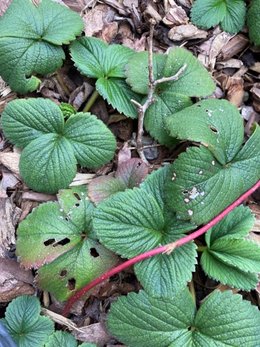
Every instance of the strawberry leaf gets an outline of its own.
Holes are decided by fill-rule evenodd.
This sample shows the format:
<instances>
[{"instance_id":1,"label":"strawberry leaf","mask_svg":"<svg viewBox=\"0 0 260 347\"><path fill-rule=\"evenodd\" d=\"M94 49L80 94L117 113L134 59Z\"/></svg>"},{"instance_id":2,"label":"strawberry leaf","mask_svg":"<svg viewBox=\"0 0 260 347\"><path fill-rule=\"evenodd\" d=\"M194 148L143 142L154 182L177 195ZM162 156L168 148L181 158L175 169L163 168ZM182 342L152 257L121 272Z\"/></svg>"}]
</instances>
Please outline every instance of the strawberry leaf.
<instances>
[{"instance_id":1,"label":"strawberry leaf","mask_svg":"<svg viewBox=\"0 0 260 347\"><path fill-rule=\"evenodd\" d=\"M256 45L260 45L260 39L259 35L260 27L260 1L258 0L252 0L250 3L247 15L247 23L249 31L249 36L251 41Z\"/></svg>"},{"instance_id":2,"label":"strawberry leaf","mask_svg":"<svg viewBox=\"0 0 260 347\"><path fill-rule=\"evenodd\" d=\"M7 11L0 20L0 53L1 59L0 74L13 90L23 94L37 89L39 85L40 81L34 74L44 75L53 72L62 65L65 55L61 46L75 39L76 35L79 35L83 29L83 22L78 14L65 7L50 0L42 0L37 7L29 0L25 0L22 2L18 0L13 0Z\"/></svg>"},{"instance_id":3,"label":"strawberry leaf","mask_svg":"<svg viewBox=\"0 0 260 347\"><path fill-rule=\"evenodd\" d=\"M211 100L206 100L192 106L174 115L167 121L171 134L181 139L187 139L201 143L201 147L191 147L176 160L172 166L172 180L167 184L167 189L169 205L181 219L190 220L199 225L206 222L215 216L256 182L260 175L259 167L260 151L258 144L260 140L260 128L256 125L255 129L249 140L242 147L243 135L242 121L239 112L225 101ZM187 130L189 120L194 125Z\"/></svg>"},{"instance_id":4,"label":"strawberry leaf","mask_svg":"<svg viewBox=\"0 0 260 347\"><path fill-rule=\"evenodd\" d=\"M70 47L71 57L79 71L86 76L97 79L96 84L96 88L103 98L110 104L120 112L132 118L136 118L137 114L136 109L131 102L131 99L135 99L136 101L140 101L140 96L133 92L125 82L125 74L124 70L129 58L135 53L130 49L120 45L108 45L99 39L90 37L85 37L73 42Z\"/></svg>"},{"instance_id":5,"label":"strawberry leaf","mask_svg":"<svg viewBox=\"0 0 260 347\"><path fill-rule=\"evenodd\" d=\"M55 333L51 335L48 341L45 345L45 347L56 347L60 346L65 347L77 347L78 345L76 340L73 335L63 331L55 331ZM96 345L91 343L84 343L79 345L81 347L96 347Z\"/></svg>"},{"instance_id":6,"label":"strawberry leaf","mask_svg":"<svg viewBox=\"0 0 260 347\"><path fill-rule=\"evenodd\" d=\"M112 159L116 145L114 137L108 128L99 120L94 116L88 113L78 113L71 116L64 124L64 117L59 107L54 103L49 100L38 98L39 99L14 100L8 104L2 115L2 124L5 135L10 141L18 146L25 148L21 155L20 166L20 173L26 184L31 188L37 191L52 193L56 193L59 189L68 187L76 174L76 164L78 163L84 167L95 168L99 167Z\"/></svg>"},{"instance_id":7,"label":"strawberry leaf","mask_svg":"<svg viewBox=\"0 0 260 347\"><path fill-rule=\"evenodd\" d=\"M256 307L252 306L247 300L243 301L241 295L234 294L230 291L223 292L215 291L207 297L197 312L195 305L189 292L185 289L173 297L161 298L155 298L148 295L142 291L137 294L132 292L126 297L119 298L117 302L113 304L108 317L108 328L111 333L122 342L130 347L150 347L152 340L154 345L162 347L172 346L181 347L199 346L203 347L214 346L237 346L242 345L257 346L260 336L259 329L260 319L260 315Z\"/></svg>"},{"instance_id":8,"label":"strawberry leaf","mask_svg":"<svg viewBox=\"0 0 260 347\"><path fill-rule=\"evenodd\" d=\"M232 33L236 33L241 30L245 22L246 8L245 4L243 0L210 0L206 1L200 0L196 0L193 5L191 13L191 19L194 24L200 27L207 29L220 23L223 30Z\"/></svg>"},{"instance_id":9,"label":"strawberry leaf","mask_svg":"<svg viewBox=\"0 0 260 347\"><path fill-rule=\"evenodd\" d=\"M168 166L163 169L159 170L153 174L148 183L144 182L139 189L129 190L115 194L109 199L99 204L94 216L94 228L100 240L105 246L119 254L123 257L130 258L142 253L162 244L166 244L182 237L184 232L190 230L195 227L188 223L179 222L173 214L170 215L165 211L163 201L163 188L161 191L161 185L168 172ZM159 255L135 265L135 271L138 278L147 291L155 295L170 295L170 293L175 293L189 281L196 262L196 248L194 244L190 243L178 249L169 256ZM179 264L185 264L184 268Z\"/></svg>"},{"instance_id":10,"label":"strawberry leaf","mask_svg":"<svg viewBox=\"0 0 260 347\"><path fill-rule=\"evenodd\" d=\"M45 342L47 342L48 338L54 331L54 324L49 318L40 316L40 312L41 308L39 301L36 297L23 295L15 299L8 305L5 315L5 319L1 320L1 321L5 326L9 333L17 344L18 346L23 347L36 347L43 346Z\"/></svg>"},{"instance_id":11,"label":"strawberry leaf","mask_svg":"<svg viewBox=\"0 0 260 347\"><path fill-rule=\"evenodd\" d=\"M251 214L249 209L241 206L232 212L218 224L210 230L206 235L206 239L207 247L203 253L201 259L201 263L202 267L208 276L230 286L245 290L250 290L255 288L258 282L258 277L257 275L260 271L260 249L258 245L250 241L245 239L254 224L254 219Z\"/></svg>"},{"instance_id":12,"label":"strawberry leaf","mask_svg":"<svg viewBox=\"0 0 260 347\"><path fill-rule=\"evenodd\" d=\"M19 225L17 243L17 253L21 258L21 264L27 268L32 267L37 268L41 267L38 271L38 281L40 286L44 289L52 292L57 299L63 301L73 294L77 290L97 276L101 275L105 271L116 263L117 259L113 254L97 242L97 238L92 228L92 215L94 207L83 192L72 190L70 195L68 189L59 194L59 202L53 202L42 204L36 209ZM73 195L75 199L73 202Z\"/></svg>"}]
</instances>

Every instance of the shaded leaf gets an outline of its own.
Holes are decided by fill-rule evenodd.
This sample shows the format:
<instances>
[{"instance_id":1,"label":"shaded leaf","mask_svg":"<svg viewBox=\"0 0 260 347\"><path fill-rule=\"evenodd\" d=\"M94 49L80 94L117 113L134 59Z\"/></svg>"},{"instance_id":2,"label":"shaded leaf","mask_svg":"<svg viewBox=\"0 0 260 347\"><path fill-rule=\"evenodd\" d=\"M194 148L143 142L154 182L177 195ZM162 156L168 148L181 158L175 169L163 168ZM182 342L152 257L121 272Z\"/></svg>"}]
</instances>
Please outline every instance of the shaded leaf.
<instances>
[{"instance_id":1,"label":"shaded leaf","mask_svg":"<svg viewBox=\"0 0 260 347\"><path fill-rule=\"evenodd\" d=\"M247 23L249 31L249 36L251 41L256 45L260 45L260 39L259 35L260 27L260 1L258 0L252 0L249 7L247 15Z\"/></svg>"}]
</instances>

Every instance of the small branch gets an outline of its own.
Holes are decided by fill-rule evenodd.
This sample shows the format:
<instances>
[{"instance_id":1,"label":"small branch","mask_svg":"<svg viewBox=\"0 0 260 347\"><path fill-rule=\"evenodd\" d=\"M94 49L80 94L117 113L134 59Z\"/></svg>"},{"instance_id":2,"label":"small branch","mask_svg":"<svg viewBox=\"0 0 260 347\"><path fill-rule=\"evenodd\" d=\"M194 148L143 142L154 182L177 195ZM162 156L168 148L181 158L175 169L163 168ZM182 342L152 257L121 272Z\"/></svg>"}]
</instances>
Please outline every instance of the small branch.
<instances>
[{"instance_id":1,"label":"small branch","mask_svg":"<svg viewBox=\"0 0 260 347\"><path fill-rule=\"evenodd\" d=\"M156 80L154 80L153 63L153 39L154 27L156 23L153 19L150 22L150 30L148 42L148 75L149 79L148 86L148 93L147 98L144 104L142 105L134 100L130 101L137 107L138 117L138 127L136 143L136 147L141 160L147 164L149 164L143 152L144 146L143 148L142 139L144 130L144 120L145 114L147 110L154 102L154 98L155 90L156 86L162 83L178 80L180 76L186 69L187 65L182 66L174 76L166 77Z\"/></svg>"},{"instance_id":2,"label":"small branch","mask_svg":"<svg viewBox=\"0 0 260 347\"><path fill-rule=\"evenodd\" d=\"M139 262L152 257L159 254L165 253L170 254L174 249L179 247L195 239L205 233L215 225L218 223L235 208L248 198L253 192L260 188L260 179L254 186L247 191L215 217L211 221L201 228L194 232L180 239L175 242L153 249L128 260L121 264L109 270L105 273L91 282L81 289L76 292L68 301L63 311L63 315L67 316L73 304L94 287L114 275Z\"/></svg>"}]
</instances>

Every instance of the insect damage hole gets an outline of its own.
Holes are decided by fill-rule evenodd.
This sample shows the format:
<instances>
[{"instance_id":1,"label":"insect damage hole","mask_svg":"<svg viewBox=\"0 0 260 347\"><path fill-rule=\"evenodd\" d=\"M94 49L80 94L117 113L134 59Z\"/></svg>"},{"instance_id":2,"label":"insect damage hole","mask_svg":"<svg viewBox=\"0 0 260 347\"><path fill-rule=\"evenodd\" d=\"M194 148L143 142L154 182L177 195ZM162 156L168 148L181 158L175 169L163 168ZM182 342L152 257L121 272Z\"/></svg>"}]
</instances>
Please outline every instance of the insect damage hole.
<instances>
[{"instance_id":1,"label":"insect damage hole","mask_svg":"<svg viewBox=\"0 0 260 347\"><path fill-rule=\"evenodd\" d=\"M74 197L78 200L80 201L81 199L78 193L73 193Z\"/></svg>"},{"instance_id":2,"label":"insect damage hole","mask_svg":"<svg viewBox=\"0 0 260 347\"><path fill-rule=\"evenodd\" d=\"M76 285L76 280L73 278L69 278L71 279L68 279L67 285L68 289L72 291L73 290L75 289Z\"/></svg>"},{"instance_id":3,"label":"insect damage hole","mask_svg":"<svg viewBox=\"0 0 260 347\"><path fill-rule=\"evenodd\" d=\"M51 239L47 239L49 240L44 241L44 245L46 246L53 245L51 244L55 243L56 240L53 238Z\"/></svg>"},{"instance_id":4,"label":"insect damage hole","mask_svg":"<svg viewBox=\"0 0 260 347\"><path fill-rule=\"evenodd\" d=\"M91 256L97 258L95 257L99 257L99 254L95 248L90 248L90 254Z\"/></svg>"},{"instance_id":5,"label":"insect damage hole","mask_svg":"<svg viewBox=\"0 0 260 347\"><path fill-rule=\"evenodd\" d=\"M217 134L218 132L218 130L213 126L211 126L209 127L212 132Z\"/></svg>"},{"instance_id":6,"label":"insect damage hole","mask_svg":"<svg viewBox=\"0 0 260 347\"><path fill-rule=\"evenodd\" d=\"M61 276L59 277L65 277L67 274L67 270L65 269L63 269L61 270L59 275Z\"/></svg>"},{"instance_id":7,"label":"insect damage hole","mask_svg":"<svg viewBox=\"0 0 260 347\"><path fill-rule=\"evenodd\" d=\"M63 246L69 243L70 241L70 239L69 238L65 238L59 241L54 244L53 243L53 247L57 247L59 245Z\"/></svg>"}]
</instances>

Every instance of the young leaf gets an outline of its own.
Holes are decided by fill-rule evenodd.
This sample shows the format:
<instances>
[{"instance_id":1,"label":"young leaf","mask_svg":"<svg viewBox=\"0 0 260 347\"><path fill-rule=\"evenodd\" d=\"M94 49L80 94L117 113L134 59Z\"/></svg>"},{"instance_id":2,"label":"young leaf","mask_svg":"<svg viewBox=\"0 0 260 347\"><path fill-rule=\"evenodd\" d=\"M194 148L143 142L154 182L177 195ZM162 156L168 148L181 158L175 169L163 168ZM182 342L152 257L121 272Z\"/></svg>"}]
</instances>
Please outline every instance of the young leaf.
<instances>
[{"instance_id":1,"label":"young leaf","mask_svg":"<svg viewBox=\"0 0 260 347\"><path fill-rule=\"evenodd\" d=\"M256 45L260 45L260 38L259 34L260 30L260 1L258 0L253 0L250 2L250 6L247 15L247 23L249 31L249 36L251 41Z\"/></svg>"},{"instance_id":2,"label":"young leaf","mask_svg":"<svg viewBox=\"0 0 260 347\"><path fill-rule=\"evenodd\" d=\"M53 202L42 204L36 209L19 225L17 243L17 253L21 258L21 263L26 267L33 267L37 268L41 267L38 271L38 280L40 287L53 293L58 300L65 300L77 290L93 279L101 274L116 263L117 259L113 254L98 243L92 228L92 215L94 207L86 197L86 193L80 192L75 193L74 189L70 195L67 191L63 191L59 196L59 203ZM75 199L73 201L72 194Z\"/></svg>"},{"instance_id":3,"label":"young leaf","mask_svg":"<svg viewBox=\"0 0 260 347\"><path fill-rule=\"evenodd\" d=\"M88 188L88 195L93 202L98 203L106 199L111 195L117 193L117 192L126 190L128 188L133 188L138 186L143 180L148 173L148 166L139 159L133 158L120 164L115 174L115 177L111 176L104 176L98 177L94 179L89 183Z\"/></svg>"},{"instance_id":4,"label":"young leaf","mask_svg":"<svg viewBox=\"0 0 260 347\"><path fill-rule=\"evenodd\" d=\"M191 147L176 160L172 166L172 179L167 186L167 190L169 205L181 219L190 220L199 225L206 222L215 216L256 182L260 176L260 148L258 144L260 140L260 129L258 125L249 139L242 148L243 135L242 122L239 112L225 101L211 100L206 100L190 107L172 116L167 122L172 135L182 139L186 139L202 143L200 147ZM189 120L194 125L189 127Z\"/></svg>"},{"instance_id":5,"label":"young leaf","mask_svg":"<svg viewBox=\"0 0 260 347\"><path fill-rule=\"evenodd\" d=\"M70 49L72 59L81 73L89 77L97 79L96 84L96 89L103 97L110 104L119 111L132 118L136 118L137 114L135 106L131 103L131 99L140 100L139 96L131 90L124 80L125 76L125 66L129 59L135 52L126 47L118 45L108 45L99 39L90 37L85 37L79 39L71 44Z\"/></svg>"},{"instance_id":6,"label":"young leaf","mask_svg":"<svg viewBox=\"0 0 260 347\"><path fill-rule=\"evenodd\" d=\"M258 245L246 239L245 238L251 229L254 223L254 219L249 209L241 206L232 212L206 234L207 249L203 253L201 259L201 264L203 269L207 274L207 275L224 284L244 290L250 290L255 288L258 282L258 277L257 275L260 271L260 249Z\"/></svg>"},{"instance_id":7,"label":"young leaf","mask_svg":"<svg viewBox=\"0 0 260 347\"><path fill-rule=\"evenodd\" d=\"M241 295L235 294L230 291L223 292L215 291L207 297L197 312L195 305L189 292L185 289L173 297L161 298L155 298L148 295L142 291L137 294L132 292L126 297L119 298L117 302L113 304L108 317L108 328L111 333L122 342L130 347L151 347L151 340L155 346L166 347L170 346L179 347L202 346L200 347L217 346L236 346L245 345L249 347L253 347L258 344L260 336L259 329L260 319L260 315L256 307L252 306L248 301L243 301Z\"/></svg>"},{"instance_id":8,"label":"young leaf","mask_svg":"<svg viewBox=\"0 0 260 347\"><path fill-rule=\"evenodd\" d=\"M155 247L164 244L174 241L182 236L184 232L190 230L195 227L190 224L177 221L175 215L170 215L164 210L162 182L167 174L168 166L151 175L147 184L143 183L139 189L128 190L124 192L118 193L107 200L99 204L95 212L93 226L102 244L124 257L130 258ZM176 292L191 279L191 274L194 269L196 261L196 253L194 244L190 243L178 249L169 256L160 255L144 261L135 266L135 271L138 278L148 292L157 295L169 295Z\"/></svg>"},{"instance_id":9,"label":"young leaf","mask_svg":"<svg viewBox=\"0 0 260 347\"><path fill-rule=\"evenodd\" d=\"M232 33L236 33L241 30L245 22L246 8L245 4L243 0L206 0L208 1L200 0L196 0L192 6L191 15L191 19L194 24L200 27L207 29L220 23L223 30Z\"/></svg>"},{"instance_id":10,"label":"young leaf","mask_svg":"<svg viewBox=\"0 0 260 347\"><path fill-rule=\"evenodd\" d=\"M65 7L50 0L42 0L37 7L29 0L13 0L7 11L0 20L0 53L1 59L0 74L6 82L10 85L11 89L20 93L26 93L37 89L40 81L34 74L39 74L44 75L53 72L62 65L65 55L61 46L75 39L76 35L79 35L83 29L83 22L78 14Z\"/></svg>"},{"instance_id":11,"label":"young leaf","mask_svg":"<svg viewBox=\"0 0 260 347\"><path fill-rule=\"evenodd\" d=\"M215 86L208 72L190 52L182 48L176 48L169 51L168 55L154 54L154 78L157 79L164 77L169 77L174 75L186 64L186 68L177 81L162 83L157 86L154 95L154 103L148 109L145 116L145 128L151 135L161 143L168 146L176 145L176 139L170 137L166 124L166 119L171 115L192 104L190 97L195 96L206 96L211 94L214 90ZM131 86L133 90L143 94L147 93L148 83L148 70L144 67L148 60L147 54L143 53L138 53L129 60L126 71L127 77L127 81Z\"/></svg>"},{"instance_id":12,"label":"young leaf","mask_svg":"<svg viewBox=\"0 0 260 347\"><path fill-rule=\"evenodd\" d=\"M99 167L112 159L116 145L114 137L108 128L99 120L94 116L88 113L78 113L71 116L64 124L64 117L59 107L54 103L49 100L38 98L37 99L15 100L9 103L2 114L2 124L5 135L10 141L20 147L25 147L20 160L20 172L26 184L31 188L37 191L52 193L56 192L60 189L68 186L76 174L76 163L91 168L95 168Z\"/></svg>"},{"instance_id":13,"label":"young leaf","mask_svg":"<svg viewBox=\"0 0 260 347\"><path fill-rule=\"evenodd\" d=\"M55 331L55 333L51 335L48 341L45 345L44 347L77 347L78 345L76 340L73 335L63 331ZM96 347L96 345L91 343L82 343L84 344L80 344L79 347Z\"/></svg>"},{"instance_id":14,"label":"young leaf","mask_svg":"<svg viewBox=\"0 0 260 347\"><path fill-rule=\"evenodd\" d=\"M41 309L39 301L36 297L28 296L23 295L17 298L12 301L8 306L6 310L5 317L2 321L9 333L13 338L19 347L43 347L45 342L47 342L48 338L54 331L54 324L49 318L40 316L40 311Z\"/></svg>"}]
</instances>

